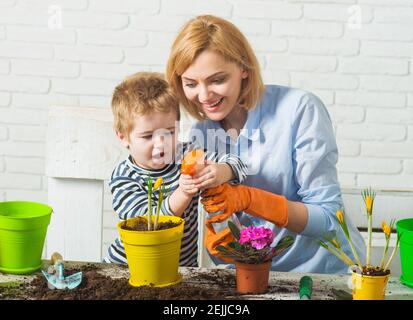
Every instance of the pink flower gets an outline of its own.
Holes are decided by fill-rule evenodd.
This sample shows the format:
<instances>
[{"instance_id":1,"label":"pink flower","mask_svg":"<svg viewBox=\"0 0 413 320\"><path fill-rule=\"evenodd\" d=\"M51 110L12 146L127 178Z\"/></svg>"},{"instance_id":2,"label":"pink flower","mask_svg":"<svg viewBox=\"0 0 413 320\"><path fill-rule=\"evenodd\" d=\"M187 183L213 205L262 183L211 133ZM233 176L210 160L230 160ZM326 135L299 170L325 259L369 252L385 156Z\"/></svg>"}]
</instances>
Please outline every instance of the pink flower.
<instances>
[{"instance_id":1,"label":"pink flower","mask_svg":"<svg viewBox=\"0 0 413 320\"><path fill-rule=\"evenodd\" d=\"M240 236L239 243L241 244L245 244L249 242L251 240L252 236L252 230L253 226L252 228L251 226L241 230L240 232Z\"/></svg>"},{"instance_id":2,"label":"pink flower","mask_svg":"<svg viewBox=\"0 0 413 320\"><path fill-rule=\"evenodd\" d=\"M267 241L262 239L258 240L251 241L251 246L256 249L258 250L262 249L268 245Z\"/></svg>"},{"instance_id":3,"label":"pink flower","mask_svg":"<svg viewBox=\"0 0 413 320\"><path fill-rule=\"evenodd\" d=\"M271 229L263 227L258 227L250 226L240 231L240 235L239 244L250 244L254 248L258 250L262 249L267 246L269 246L272 242L274 237Z\"/></svg>"}]
</instances>

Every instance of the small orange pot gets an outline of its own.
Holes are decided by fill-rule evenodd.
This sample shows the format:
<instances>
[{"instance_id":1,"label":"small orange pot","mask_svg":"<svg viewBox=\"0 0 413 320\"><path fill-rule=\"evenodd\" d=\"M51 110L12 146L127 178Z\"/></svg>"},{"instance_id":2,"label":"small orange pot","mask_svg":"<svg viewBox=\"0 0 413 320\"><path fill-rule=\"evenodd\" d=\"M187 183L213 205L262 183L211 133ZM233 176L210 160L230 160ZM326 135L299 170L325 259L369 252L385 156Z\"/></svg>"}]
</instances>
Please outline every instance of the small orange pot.
<instances>
[{"instance_id":1,"label":"small orange pot","mask_svg":"<svg viewBox=\"0 0 413 320\"><path fill-rule=\"evenodd\" d=\"M236 275L237 291L242 294L258 294L267 292L268 288L269 277L269 273L271 266L271 260L264 263L258 264L248 264L237 262L235 262L236 270Z\"/></svg>"}]
</instances>

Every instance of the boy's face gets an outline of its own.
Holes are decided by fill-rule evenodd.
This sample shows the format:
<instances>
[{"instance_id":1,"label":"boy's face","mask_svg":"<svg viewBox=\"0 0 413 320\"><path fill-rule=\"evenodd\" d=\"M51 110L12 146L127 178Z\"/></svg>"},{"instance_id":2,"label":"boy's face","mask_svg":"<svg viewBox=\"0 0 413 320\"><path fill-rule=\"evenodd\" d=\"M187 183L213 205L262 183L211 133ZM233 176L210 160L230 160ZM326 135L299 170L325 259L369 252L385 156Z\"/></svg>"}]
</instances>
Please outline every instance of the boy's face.
<instances>
[{"instance_id":1,"label":"boy's face","mask_svg":"<svg viewBox=\"0 0 413 320\"><path fill-rule=\"evenodd\" d=\"M137 165L147 169L161 169L174 161L175 149L179 130L177 112L173 109L170 113L157 112L153 112L143 115L135 115L133 121L133 129L128 136L123 135L117 131L117 134L123 146L129 147L129 151Z\"/></svg>"}]
</instances>

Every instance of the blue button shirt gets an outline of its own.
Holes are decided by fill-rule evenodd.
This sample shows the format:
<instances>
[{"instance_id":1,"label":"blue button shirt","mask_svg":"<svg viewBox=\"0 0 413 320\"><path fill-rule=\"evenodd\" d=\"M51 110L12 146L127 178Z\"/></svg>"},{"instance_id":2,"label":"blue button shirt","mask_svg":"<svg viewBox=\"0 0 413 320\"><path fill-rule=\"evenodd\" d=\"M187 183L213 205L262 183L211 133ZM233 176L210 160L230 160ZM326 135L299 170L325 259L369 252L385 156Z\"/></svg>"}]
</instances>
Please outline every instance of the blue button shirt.
<instances>
[{"instance_id":1,"label":"blue button shirt","mask_svg":"<svg viewBox=\"0 0 413 320\"><path fill-rule=\"evenodd\" d=\"M330 117L326 108L319 98L308 92L292 88L274 85L268 85L262 99L254 109L248 112L246 123L235 141L229 138L218 122L208 120L195 124L192 135L209 149L214 148L216 152L224 150L238 155L247 166L249 172L244 184L285 196L288 200L301 202L306 205L308 212L308 222L301 234L296 234L284 228L280 229L268 221L254 217L246 213L237 213L243 225L265 226L272 229L276 234L273 245L286 235L295 236L295 241L288 251L273 259L272 270L323 273L348 273L348 267L344 263L318 244L317 240L325 236L330 237L337 233L338 239L346 253L354 259L349 246L335 217L336 211L343 206L340 187L337 177L336 165L338 158L338 152ZM363 239L347 215L346 219L351 237L363 263L365 260L365 247Z\"/></svg>"}]
</instances>

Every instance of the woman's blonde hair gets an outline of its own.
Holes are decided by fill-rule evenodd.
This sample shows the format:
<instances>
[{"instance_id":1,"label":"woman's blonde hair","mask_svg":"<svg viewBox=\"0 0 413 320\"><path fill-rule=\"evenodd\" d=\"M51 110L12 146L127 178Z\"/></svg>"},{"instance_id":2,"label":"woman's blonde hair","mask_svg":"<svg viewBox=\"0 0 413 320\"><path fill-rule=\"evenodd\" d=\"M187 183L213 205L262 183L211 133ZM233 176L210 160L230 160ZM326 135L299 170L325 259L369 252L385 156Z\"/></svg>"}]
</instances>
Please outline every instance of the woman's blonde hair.
<instances>
[{"instance_id":1,"label":"woman's blonde hair","mask_svg":"<svg viewBox=\"0 0 413 320\"><path fill-rule=\"evenodd\" d=\"M163 74L154 72L138 72L128 77L115 88L112 98L112 110L114 117L114 129L124 135L128 135L133 129L133 121L134 116L144 115L152 111L169 113L173 110L177 111L179 121L179 101L173 90L166 81Z\"/></svg>"},{"instance_id":2,"label":"woman's blonde hair","mask_svg":"<svg viewBox=\"0 0 413 320\"><path fill-rule=\"evenodd\" d=\"M237 27L230 22L221 18L210 15L203 15L195 18L186 23L183 27L172 45L172 49L167 63L166 78L178 95L180 101L188 112L194 117L199 120L206 120L206 115L192 102L187 99L183 90L181 76L185 71L193 62L201 52L208 49L217 52L225 59L238 65L244 70L248 72L248 77L243 80L240 96L238 102L240 106L247 110L250 110L255 107L264 92L264 87L260 72L259 63L250 45L245 37Z\"/></svg>"}]
</instances>

